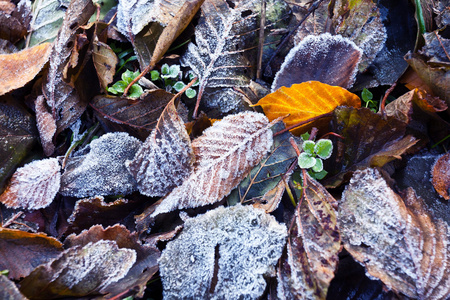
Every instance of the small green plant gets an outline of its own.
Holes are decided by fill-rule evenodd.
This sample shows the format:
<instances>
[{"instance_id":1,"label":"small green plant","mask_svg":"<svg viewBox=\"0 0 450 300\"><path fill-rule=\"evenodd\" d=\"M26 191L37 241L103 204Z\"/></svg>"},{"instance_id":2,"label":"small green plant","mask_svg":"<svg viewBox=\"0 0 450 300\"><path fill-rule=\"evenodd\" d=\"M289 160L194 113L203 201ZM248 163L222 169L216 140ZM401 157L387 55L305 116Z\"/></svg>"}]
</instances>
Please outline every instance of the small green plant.
<instances>
[{"instance_id":1,"label":"small green plant","mask_svg":"<svg viewBox=\"0 0 450 300\"><path fill-rule=\"evenodd\" d=\"M187 85L183 81L179 80L181 76L181 70L180 65L173 65L169 66L168 64L164 64L161 68L161 72L154 70L150 72L151 80L155 82L160 81L164 84L166 91L171 92L174 90L179 93ZM193 98L196 96L196 92L193 88L189 88L185 91L185 95L189 98ZM194 75L191 70L187 73L187 77L191 80L195 77L195 73ZM197 80L193 87L198 86L199 81Z\"/></svg>"},{"instance_id":2,"label":"small green plant","mask_svg":"<svg viewBox=\"0 0 450 300\"><path fill-rule=\"evenodd\" d=\"M123 94L123 93L126 88L140 73L139 71L133 72L129 71L131 70L126 70L121 76L122 80L118 81L112 86L108 88L108 92L109 92L116 95L119 94ZM140 97L143 93L143 90L141 86L137 84L133 84L130 89L129 92L128 96L132 98L136 98Z\"/></svg>"},{"instance_id":3,"label":"small green plant","mask_svg":"<svg viewBox=\"0 0 450 300\"><path fill-rule=\"evenodd\" d=\"M116 43L111 43L110 47L116 54L119 60L118 65L118 69L116 70L116 74L118 74L121 70L123 68L130 62L137 60L137 56L136 55L132 55L133 53L133 49L131 48L123 50L118 45L117 47Z\"/></svg>"},{"instance_id":4,"label":"small green plant","mask_svg":"<svg viewBox=\"0 0 450 300\"><path fill-rule=\"evenodd\" d=\"M361 94L361 97L364 103L366 104L365 107L376 113L378 110L378 102L373 100L373 94L368 89L364 88Z\"/></svg>"},{"instance_id":5,"label":"small green plant","mask_svg":"<svg viewBox=\"0 0 450 300\"><path fill-rule=\"evenodd\" d=\"M298 165L303 169L308 169L310 176L318 180L323 179L327 175L327 171L323 170L323 160L327 159L332 155L333 145L330 139L321 139L315 142L307 139L309 138L309 134L307 135L302 135L302 139L304 140L302 145L303 151L298 158Z\"/></svg>"},{"instance_id":6,"label":"small green plant","mask_svg":"<svg viewBox=\"0 0 450 300\"><path fill-rule=\"evenodd\" d=\"M0 270L0 275L3 275L8 276L9 274L9 270Z\"/></svg>"}]
</instances>

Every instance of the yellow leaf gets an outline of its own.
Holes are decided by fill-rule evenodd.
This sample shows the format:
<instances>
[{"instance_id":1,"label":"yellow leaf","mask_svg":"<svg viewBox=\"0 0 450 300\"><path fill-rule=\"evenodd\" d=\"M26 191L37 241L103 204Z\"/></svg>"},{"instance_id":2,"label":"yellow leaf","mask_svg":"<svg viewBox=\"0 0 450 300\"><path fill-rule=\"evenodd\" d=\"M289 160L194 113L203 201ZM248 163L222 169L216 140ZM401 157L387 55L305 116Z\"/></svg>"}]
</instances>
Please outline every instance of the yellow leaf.
<instances>
[{"instance_id":1,"label":"yellow leaf","mask_svg":"<svg viewBox=\"0 0 450 300\"><path fill-rule=\"evenodd\" d=\"M306 126L308 121L319 116L332 112L338 106L352 106L358 108L361 106L360 98L354 94L341 87L328 85L317 81L309 81L298 84L293 84L290 88L282 87L261 99L257 104L263 108L264 112L270 121L283 116L290 115L283 120L287 127L304 122L306 123L300 127L296 128L296 133Z\"/></svg>"}]
</instances>

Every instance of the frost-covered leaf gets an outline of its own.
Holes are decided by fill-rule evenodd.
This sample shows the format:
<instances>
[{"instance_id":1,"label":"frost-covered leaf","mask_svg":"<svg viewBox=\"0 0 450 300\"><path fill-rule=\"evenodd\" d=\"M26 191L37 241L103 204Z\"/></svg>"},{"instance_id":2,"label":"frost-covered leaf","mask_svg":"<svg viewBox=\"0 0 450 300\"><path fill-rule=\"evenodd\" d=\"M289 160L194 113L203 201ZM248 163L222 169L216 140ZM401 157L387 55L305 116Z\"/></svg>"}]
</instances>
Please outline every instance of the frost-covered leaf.
<instances>
[{"instance_id":1,"label":"frost-covered leaf","mask_svg":"<svg viewBox=\"0 0 450 300\"><path fill-rule=\"evenodd\" d=\"M57 130L56 122L51 113L49 112L45 103L45 99L43 95L41 95L36 98L35 102L36 122L40 137L40 141L45 155L49 156L53 153L55 149L55 145L53 143L53 138Z\"/></svg>"},{"instance_id":2,"label":"frost-covered leaf","mask_svg":"<svg viewBox=\"0 0 450 300\"><path fill-rule=\"evenodd\" d=\"M29 210L34 210L48 206L53 200L59 190L61 179L60 166L56 158L49 158L47 159L34 161L16 170L5 190L0 196L0 201L8 207L28 209Z\"/></svg>"},{"instance_id":3,"label":"frost-covered leaf","mask_svg":"<svg viewBox=\"0 0 450 300\"><path fill-rule=\"evenodd\" d=\"M300 168L304 169L308 169L313 167L316 163L316 159L308 154L304 152L300 154L298 158L298 164Z\"/></svg>"},{"instance_id":4,"label":"frost-covered leaf","mask_svg":"<svg viewBox=\"0 0 450 300\"><path fill-rule=\"evenodd\" d=\"M338 263L338 254L340 250L340 236L337 224L337 213L333 206L337 202L323 186L306 174L305 199L299 204L300 208L295 213L292 227L289 232L287 251L287 256L282 256L281 267L278 271L278 283L277 296L281 299L324 299Z\"/></svg>"},{"instance_id":5,"label":"frost-covered leaf","mask_svg":"<svg viewBox=\"0 0 450 300\"><path fill-rule=\"evenodd\" d=\"M217 202L230 193L262 158L266 155L273 143L272 131L270 129L271 125L263 114L252 112L245 112L228 116L221 120L216 122L210 127L204 131L203 135L193 141L192 145L196 159L193 172L185 180L182 185L177 187L163 199L162 203L155 210L153 216L178 209L203 206Z\"/></svg>"},{"instance_id":6,"label":"frost-covered leaf","mask_svg":"<svg viewBox=\"0 0 450 300\"><path fill-rule=\"evenodd\" d=\"M450 185L450 154L448 153L439 158L434 165L432 171L432 183L435 189L440 195L442 197L446 200L450 199L449 191Z\"/></svg>"},{"instance_id":7,"label":"frost-covered leaf","mask_svg":"<svg viewBox=\"0 0 450 300\"><path fill-rule=\"evenodd\" d=\"M98 293L102 289L124 277L136 261L136 250L119 248L115 241L103 240L93 243L89 243L84 246L75 246L66 250L58 257L38 267L20 282L20 291L26 296L32 299L50 299L63 296L68 297L81 297ZM39 291L38 295L35 291Z\"/></svg>"},{"instance_id":8,"label":"frost-covered leaf","mask_svg":"<svg viewBox=\"0 0 450 300\"><path fill-rule=\"evenodd\" d=\"M314 151L319 157L323 159L327 159L331 156L333 149L333 145L330 139L321 139L316 142L314 147Z\"/></svg>"},{"instance_id":9,"label":"frost-covered leaf","mask_svg":"<svg viewBox=\"0 0 450 300\"><path fill-rule=\"evenodd\" d=\"M21 294L17 287L15 283L9 280L6 276L2 275L0 275L0 297L1 299L10 300L27 300L27 298Z\"/></svg>"},{"instance_id":10,"label":"frost-covered leaf","mask_svg":"<svg viewBox=\"0 0 450 300\"><path fill-rule=\"evenodd\" d=\"M140 192L145 195L150 196L164 196L175 187L179 186L190 173L194 162L194 154L192 148L190 139L185 128L183 120L178 115L174 100L171 100L167 105L161 115L155 128L136 154L133 160L127 162L127 168L136 180Z\"/></svg>"},{"instance_id":11,"label":"frost-covered leaf","mask_svg":"<svg viewBox=\"0 0 450 300\"><path fill-rule=\"evenodd\" d=\"M99 195L109 195L128 194L136 190L136 183L133 177L128 172L125 166L125 161L133 158L142 143L135 138L130 136L126 133L119 133L108 133L91 142L90 147L90 151L88 154L68 159L64 173L62 173L60 194L75 197L89 197Z\"/></svg>"},{"instance_id":12,"label":"frost-covered leaf","mask_svg":"<svg viewBox=\"0 0 450 300\"><path fill-rule=\"evenodd\" d=\"M16 89L22 87L30 81L37 75L48 60L53 45L49 43L44 43L44 44L34 47L26 49L16 53L6 54L0 54L0 96L8 92Z\"/></svg>"},{"instance_id":13,"label":"frost-covered leaf","mask_svg":"<svg viewBox=\"0 0 450 300\"><path fill-rule=\"evenodd\" d=\"M292 133L287 132L273 137L273 144L267 156L255 167L251 171L248 176L243 179L235 190L228 196L227 200L228 204L256 202L263 206L267 204L272 204L276 207L284 191L284 184L282 179L297 156L296 152L289 142L289 138L292 137ZM275 133L285 128L282 122L278 122L272 127L272 131Z\"/></svg>"},{"instance_id":14,"label":"frost-covered leaf","mask_svg":"<svg viewBox=\"0 0 450 300\"><path fill-rule=\"evenodd\" d=\"M220 207L186 221L183 231L176 239L168 243L159 261L165 299L189 299L193 298L212 299L257 299L263 294L267 284L262 276L274 276L274 268L282 252L285 243L286 233L286 227L278 223L273 216L268 215L262 210L239 204L228 208Z\"/></svg>"},{"instance_id":15,"label":"frost-covered leaf","mask_svg":"<svg viewBox=\"0 0 450 300\"><path fill-rule=\"evenodd\" d=\"M0 39L7 40L14 44L23 38L27 33L27 29L29 25L31 18L31 2L26 0L21 0L16 5L12 2L6 1L2 1L2 4L0 8Z\"/></svg>"},{"instance_id":16,"label":"frost-covered leaf","mask_svg":"<svg viewBox=\"0 0 450 300\"><path fill-rule=\"evenodd\" d=\"M3 191L3 186L6 181L13 173L21 161L28 153L37 139L36 125L30 113L24 108L18 105L17 102L11 99L0 103L0 187L0 191ZM6 100L4 96L2 99Z\"/></svg>"},{"instance_id":17,"label":"frost-covered leaf","mask_svg":"<svg viewBox=\"0 0 450 300\"><path fill-rule=\"evenodd\" d=\"M33 46L45 42L52 42L56 37L64 19L66 9L68 8L70 1L68 0L37 0L33 2L32 11L32 15L33 17L30 24L30 31L27 40L28 46Z\"/></svg>"},{"instance_id":18,"label":"frost-covered leaf","mask_svg":"<svg viewBox=\"0 0 450 300\"><path fill-rule=\"evenodd\" d=\"M315 142L310 140L307 140L302 143L303 152L304 150L306 154L312 155L314 154L314 150Z\"/></svg>"},{"instance_id":19,"label":"frost-covered leaf","mask_svg":"<svg viewBox=\"0 0 450 300\"><path fill-rule=\"evenodd\" d=\"M47 262L51 259L56 258L63 250L62 245L58 240L43 233L30 233L20 230L4 228L0 228L0 270L9 270L9 278L18 280L28 275L37 267L42 264Z\"/></svg>"},{"instance_id":20,"label":"frost-covered leaf","mask_svg":"<svg viewBox=\"0 0 450 300\"><path fill-rule=\"evenodd\" d=\"M309 15L298 29L294 37L294 44L296 45L302 41L306 36L311 35L319 35L323 33L327 32L327 24L329 21L329 9L328 5L321 5L315 9L313 13ZM294 9L294 15L296 16L296 20L301 20L306 17L308 10L311 6L310 0L296 0L296 5L291 7L298 7L301 9Z\"/></svg>"},{"instance_id":21,"label":"frost-covered leaf","mask_svg":"<svg viewBox=\"0 0 450 300\"><path fill-rule=\"evenodd\" d=\"M84 246L90 243L94 243L102 240L115 241L119 249L130 249L136 251L136 261L123 278L104 287L100 292L108 294L108 298L119 295L128 290L140 298L142 298L147 283L158 270L158 259L161 253L157 248L147 244L143 245L139 239L136 232L132 233L123 226L118 224L113 226L105 228L99 225L93 226L87 230L78 235L69 235L63 245L68 248L79 246Z\"/></svg>"},{"instance_id":22,"label":"frost-covered leaf","mask_svg":"<svg viewBox=\"0 0 450 300\"><path fill-rule=\"evenodd\" d=\"M105 127L112 131L124 131L143 140L147 138L151 131L156 125L158 119L164 109L174 95L161 89L149 92L138 101L131 101L125 97L97 96L91 101L90 105L94 110L96 114L101 120Z\"/></svg>"},{"instance_id":23,"label":"frost-covered leaf","mask_svg":"<svg viewBox=\"0 0 450 300\"><path fill-rule=\"evenodd\" d=\"M272 92L283 86L290 87L294 84L310 81L317 81L334 86L339 86L348 89L353 85L358 68L359 63L362 56L362 50L353 42L349 39L341 36L333 36L327 33L316 36L311 35L304 38L300 43L290 50L283 63L276 75L272 85Z\"/></svg>"},{"instance_id":24,"label":"frost-covered leaf","mask_svg":"<svg viewBox=\"0 0 450 300\"><path fill-rule=\"evenodd\" d=\"M377 170L371 169L354 172L353 178L343 194L339 207L339 225L344 246L356 260L360 262L371 276L378 278L388 287L411 298L422 299L447 299L450 294L450 250L449 246L450 228L444 221L432 217L425 207L422 199L417 197L412 189L407 189L405 201L391 189Z\"/></svg>"}]
</instances>

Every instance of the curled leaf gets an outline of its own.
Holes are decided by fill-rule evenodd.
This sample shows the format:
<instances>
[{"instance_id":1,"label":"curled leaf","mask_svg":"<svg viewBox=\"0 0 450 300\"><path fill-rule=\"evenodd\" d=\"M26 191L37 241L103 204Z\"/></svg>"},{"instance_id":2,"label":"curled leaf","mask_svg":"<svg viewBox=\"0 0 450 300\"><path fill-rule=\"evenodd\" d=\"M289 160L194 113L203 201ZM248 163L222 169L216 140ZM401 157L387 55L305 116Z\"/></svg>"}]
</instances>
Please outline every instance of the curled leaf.
<instances>
[{"instance_id":1,"label":"curled leaf","mask_svg":"<svg viewBox=\"0 0 450 300\"><path fill-rule=\"evenodd\" d=\"M446 200L450 199L449 191L450 185L450 153L447 153L439 158L434 165L432 171L432 183L435 189L440 195L442 197Z\"/></svg>"}]
</instances>

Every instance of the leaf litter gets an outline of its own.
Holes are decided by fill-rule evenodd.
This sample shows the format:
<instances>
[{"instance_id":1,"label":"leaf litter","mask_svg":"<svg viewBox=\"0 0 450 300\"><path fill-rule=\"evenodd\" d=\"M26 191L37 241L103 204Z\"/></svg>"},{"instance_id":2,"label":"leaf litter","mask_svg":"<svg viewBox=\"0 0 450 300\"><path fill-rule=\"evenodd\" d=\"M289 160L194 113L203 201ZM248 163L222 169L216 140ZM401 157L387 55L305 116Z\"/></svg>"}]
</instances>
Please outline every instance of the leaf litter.
<instances>
[{"instance_id":1,"label":"leaf litter","mask_svg":"<svg viewBox=\"0 0 450 300\"><path fill-rule=\"evenodd\" d=\"M422 3L423 14L407 1L286 1L252 1L218 0L122 2L113 10L110 2L97 8L90 0L4 2L0 9L0 38L0 50L11 70L0 74L4 89L0 98L0 189L0 217L0 272L2 295L33 299L102 297L109 298L211 298L298 299L402 297L444 299L449 298L448 202L438 195L448 196L445 149L449 149L447 105L448 33L441 29L449 22L443 1ZM118 85L123 74L142 74L142 97L107 96L108 85ZM200 97L190 100L182 91L175 96L165 91L184 85L198 75L199 81L191 87ZM300 156L314 163L330 155L323 165L298 163ZM330 149L325 156L315 147L326 140ZM408 50L407 60L413 67L404 78L400 77L408 63L402 58ZM320 180L312 179L321 168L329 175ZM168 79L163 69L175 70ZM396 87L374 86L398 82Z\"/></svg>"}]
</instances>

